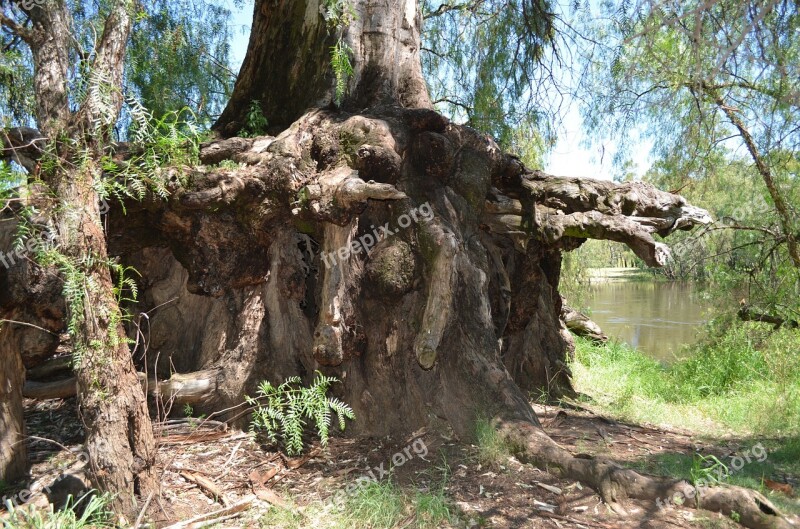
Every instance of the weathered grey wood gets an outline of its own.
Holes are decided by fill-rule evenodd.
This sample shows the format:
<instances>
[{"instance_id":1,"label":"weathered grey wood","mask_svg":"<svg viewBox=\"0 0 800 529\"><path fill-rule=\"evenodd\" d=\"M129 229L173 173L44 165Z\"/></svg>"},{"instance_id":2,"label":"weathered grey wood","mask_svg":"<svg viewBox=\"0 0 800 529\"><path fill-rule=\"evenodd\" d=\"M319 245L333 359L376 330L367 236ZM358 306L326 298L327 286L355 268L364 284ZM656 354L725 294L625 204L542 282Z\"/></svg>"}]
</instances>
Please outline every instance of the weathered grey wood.
<instances>
[{"instance_id":1,"label":"weathered grey wood","mask_svg":"<svg viewBox=\"0 0 800 529\"><path fill-rule=\"evenodd\" d=\"M204 370L196 372L180 374L174 374L167 380L157 380L153 378L149 378L143 373L138 373L141 384L149 396L166 400L172 400L178 405L188 404L193 405L206 403L214 399L218 384L219 371L215 370ZM76 377L49 382L26 381L23 390L24 397L34 399L68 398L77 395Z\"/></svg>"},{"instance_id":2,"label":"weathered grey wood","mask_svg":"<svg viewBox=\"0 0 800 529\"><path fill-rule=\"evenodd\" d=\"M585 337L603 343L609 339L603 332L599 325L597 324L584 314L562 303L561 317L568 329L576 335Z\"/></svg>"}]
</instances>

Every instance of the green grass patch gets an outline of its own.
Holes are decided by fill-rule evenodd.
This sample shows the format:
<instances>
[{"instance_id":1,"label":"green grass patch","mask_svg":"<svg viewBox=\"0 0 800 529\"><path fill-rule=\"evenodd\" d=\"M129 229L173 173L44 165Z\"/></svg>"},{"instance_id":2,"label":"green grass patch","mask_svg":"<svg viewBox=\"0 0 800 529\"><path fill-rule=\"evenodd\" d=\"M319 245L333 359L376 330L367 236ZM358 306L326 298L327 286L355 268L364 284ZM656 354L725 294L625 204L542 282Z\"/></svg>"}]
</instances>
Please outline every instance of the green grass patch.
<instances>
[{"instance_id":1,"label":"green grass patch","mask_svg":"<svg viewBox=\"0 0 800 529\"><path fill-rule=\"evenodd\" d=\"M70 500L63 510L42 509L31 505L26 505L16 508L12 505L9 506L9 517L2 522L3 529L100 529L118 527L113 521L114 516L109 507L111 496L106 494L101 495L91 494L76 502Z\"/></svg>"},{"instance_id":2,"label":"green grass patch","mask_svg":"<svg viewBox=\"0 0 800 529\"><path fill-rule=\"evenodd\" d=\"M304 506L290 505L285 508L272 507L260 520L260 525L265 528L298 529L313 527L320 529L391 529L401 526L419 529L435 529L447 526L457 520L456 510L446 496L443 486L428 491L402 488L389 480L377 482L370 482L358 487L341 502L320 501Z\"/></svg>"},{"instance_id":3,"label":"green grass patch","mask_svg":"<svg viewBox=\"0 0 800 529\"><path fill-rule=\"evenodd\" d=\"M729 321L715 324L710 330L710 338L699 344L690 356L667 367L625 344L610 342L603 346L577 337L575 361L572 366L577 391L588 395L608 413L627 420L686 428L718 436L730 432L771 437L800 434L800 333L792 329L774 331L760 324L737 324Z\"/></svg>"},{"instance_id":4,"label":"green grass patch","mask_svg":"<svg viewBox=\"0 0 800 529\"><path fill-rule=\"evenodd\" d=\"M487 419L478 419L475 424L476 455L479 463L485 466L496 469L507 462L512 453L511 446L500 435L495 427Z\"/></svg>"}]
</instances>

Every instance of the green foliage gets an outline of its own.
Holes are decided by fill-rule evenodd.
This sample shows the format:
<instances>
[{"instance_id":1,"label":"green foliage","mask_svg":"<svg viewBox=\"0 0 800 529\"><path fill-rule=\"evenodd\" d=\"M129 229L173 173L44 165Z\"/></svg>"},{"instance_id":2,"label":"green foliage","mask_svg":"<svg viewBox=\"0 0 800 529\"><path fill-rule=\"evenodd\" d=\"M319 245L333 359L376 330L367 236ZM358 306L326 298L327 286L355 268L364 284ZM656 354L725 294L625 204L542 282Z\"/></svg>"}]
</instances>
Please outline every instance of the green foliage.
<instances>
[{"instance_id":1,"label":"green foliage","mask_svg":"<svg viewBox=\"0 0 800 529\"><path fill-rule=\"evenodd\" d=\"M260 102L261 101L255 100L250 103L245 118L245 122L244 127L239 131L239 136L246 137L254 137L266 134L268 125L268 121L263 112Z\"/></svg>"},{"instance_id":2,"label":"green foliage","mask_svg":"<svg viewBox=\"0 0 800 529\"><path fill-rule=\"evenodd\" d=\"M100 529L117 527L113 521L114 513L110 508L111 496L106 494L100 495L91 493L84 496L76 502L71 496L63 510L53 510L52 506L46 509L27 505L23 508L16 508L9 501L7 505L9 517L3 520L3 529ZM75 509L85 503L82 514L77 516Z\"/></svg>"},{"instance_id":3,"label":"green foliage","mask_svg":"<svg viewBox=\"0 0 800 529\"><path fill-rule=\"evenodd\" d=\"M143 103L156 119L160 119L176 109L189 108L201 126L208 126L221 111L229 97L236 77L229 64L231 32L229 3L203 0L154 0L139 5L140 11L135 21L126 61L128 91Z\"/></svg>"},{"instance_id":4,"label":"green foliage","mask_svg":"<svg viewBox=\"0 0 800 529\"><path fill-rule=\"evenodd\" d=\"M198 164L200 134L193 115L189 109L167 112L161 117L156 117L139 102L135 100L128 100L128 107L133 121L129 129L132 155L127 161L117 161L111 155L103 158L103 178L97 180L96 190L101 201L113 197L122 202L127 198L142 200L148 191L164 199L168 198L169 192L167 187L172 176L168 171L177 171L179 175L182 167Z\"/></svg>"},{"instance_id":5,"label":"green foliage","mask_svg":"<svg viewBox=\"0 0 800 529\"><path fill-rule=\"evenodd\" d=\"M353 68L351 60L352 50L343 39L343 32L350 24L356 15L354 8L350 0L324 0L321 10L322 15L326 22L328 29L338 34L337 42L331 49L331 65L336 81L335 102L341 104L342 99L346 92L347 84L353 73Z\"/></svg>"},{"instance_id":6,"label":"green foliage","mask_svg":"<svg viewBox=\"0 0 800 529\"><path fill-rule=\"evenodd\" d=\"M506 440L502 438L495 427L486 419L482 418L476 421L475 428L475 435L478 461L483 465L497 469L502 465L506 463L512 453L511 447Z\"/></svg>"},{"instance_id":7,"label":"green foliage","mask_svg":"<svg viewBox=\"0 0 800 529\"><path fill-rule=\"evenodd\" d=\"M353 68L350 57L352 53L352 49L340 38L337 42L331 49L331 64L336 80L336 86L335 99L337 104L341 104L342 99L346 91L347 83L353 72Z\"/></svg>"},{"instance_id":8,"label":"green foliage","mask_svg":"<svg viewBox=\"0 0 800 529\"><path fill-rule=\"evenodd\" d=\"M8 202L18 194L18 188L24 185L26 179L25 174L15 170L11 164L4 161L0 160L0 210L4 209ZM2 141L0 141L0 148L2 148Z\"/></svg>"},{"instance_id":9,"label":"green foliage","mask_svg":"<svg viewBox=\"0 0 800 529\"><path fill-rule=\"evenodd\" d=\"M600 346L581 338L576 339L576 357L573 366L576 388L594 398L596 402L613 413L630 420L651 422L659 424L677 424L706 431L712 423L718 428L769 435L797 434L800 430L800 418L795 411L800 408L800 358L795 352L800 349L800 333L792 329L773 330L761 324L745 324L728 320L715 320L710 326L704 339L693 354L668 366L663 365L626 345L613 342Z\"/></svg>"},{"instance_id":10,"label":"green foliage","mask_svg":"<svg viewBox=\"0 0 800 529\"><path fill-rule=\"evenodd\" d=\"M745 299L747 303L758 310L788 319L800 319L800 282L782 238L780 224L770 199L764 192L760 178L752 173L750 164L740 161L719 161L709 167L703 177L689 182L681 192L690 202L704 206L717 221L715 226L689 233L676 233L668 240L673 250L673 260L662 272L670 278L699 280L706 293L720 306L730 311L740 299ZM646 175L647 179L662 187L681 187L681 166L668 161L661 161ZM800 185L794 182L782 187L790 204L800 204Z\"/></svg>"},{"instance_id":11,"label":"green foliage","mask_svg":"<svg viewBox=\"0 0 800 529\"><path fill-rule=\"evenodd\" d=\"M229 4L215 0L154 0L136 4L133 28L125 57L125 75L122 92L138 99L158 120L178 108L189 108L202 126L208 126L226 104L236 77L229 64L231 33ZM17 124L30 125L34 117L33 62L27 44L3 30L0 34L0 117L0 127L10 126L10 119ZM108 2L83 2L69 0L67 4L72 17L73 47L69 51L72 66L68 72L71 105L75 106L86 97L92 86L96 89L104 83L90 83L94 61L93 51L103 28L108 8ZM130 117L124 108L118 132L123 140ZM235 0L235 4L241 5L241 0Z\"/></svg>"},{"instance_id":12,"label":"green foliage","mask_svg":"<svg viewBox=\"0 0 800 529\"><path fill-rule=\"evenodd\" d=\"M680 3L605 3L582 10L581 32L597 36L585 62L588 74L582 77L581 94L587 103L583 110L587 126L595 138L612 138L622 143L615 160L621 166L644 139L651 143L656 164L645 178L666 189L680 190L692 203L709 208L719 224L699 233L678 235L670 240L680 245L674 263L665 270L670 276L707 279L710 292L727 294L721 305L730 306L741 297L767 311L796 319L800 313L800 276L789 258L785 234L798 232L800 189L800 137L796 125L800 102L796 96L800 91L800 18L792 2L722 0L709 3L694 0ZM767 192L765 171L769 171L777 193L788 205L788 219L777 216L773 196ZM730 121L732 112L753 141L752 150L743 142L744 133Z\"/></svg>"},{"instance_id":13,"label":"green foliage","mask_svg":"<svg viewBox=\"0 0 800 529\"><path fill-rule=\"evenodd\" d=\"M130 316L117 307L123 302L135 302L138 296L138 287L134 280L127 275L130 271L138 273L133 267L126 267L111 259L100 260L92 256L74 258L64 254L56 247L40 246L36 257L41 266L55 266L63 277L64 283L62 290L68 310L67 331L73 342L73 363L75 367L81 366L85 355L91 350L96 352L95 359L98 364L103 364L107 358L103 352L106 348L117 348L123 339L118 332L118 325ZM104 312L108 322L108 332L103 342L87 342L81 330L87 313L86 301L90 293L97 293L99 289L90 271L98 267L107 267L117 279L113 291L117 304L112 307L93 307L96 312Z\"/></svg>"},{"instance_id":14,"label":"green foliage","mask_svg":"<svg viewBox=\"0 0 800 529\"><path fill-rule=\"evenodd\" d=\"M282 441L289 455L297 455L303 451L303 434L310 420L324 447L329 439L332 412L337 415L339 429L345 430L345 419L355 420L355 414L349 406L337 399L326 396L331 384L339 381L334 377L326 377L318 371L310 387L303 387L301 377L291 377L277 387L267 381L261 382L256 398L246 397L247 403L254 407L251 429L264 430L272 442L276 443Z\"/></svg>"},{"instance_id":15,"label":"green foliage","mask_svg":"<svg viewBox=\"0 0 800 529\"><path fill-rule=\"evenodd\" d=\"M370 482L363 487L359 487L355 493L348 497L345 508L347 520L358 524L362 527L370 527L376 529L391 529L397 526L405 516L405 502L402 492L395 484L388 480Z\"/></svg>"},{"instance_id":16,"label":"green foliage","mask_svg":"<svg viewBox=\"0 0 800 529\"><path fill-rule=\"evenodd\" d=\"M541 64L545 59L556 61L556 54L546 55L556 36L554 8L551 2L540 0L477 0L446 2L425 0L421 3L424 19L423 68L433 100L438 103L437 108L453 118L494 136L504 147L520 150L517 142L533 141L540 148L551 144L554 135L547 118L548 110L557 107L557 89L550 92L553 63Z\"/></svg>"},{"instance_id":17,"label":"green foliage","mask_svg":"<svg viewBox=\"0 0 800 529\"><path fill-rule=\"evenodd\" d=\"M0 32L0 128L10 127L13 121L25 123L34 112L35 105L32 74L30 53L26 48L17 48L12 46L12 39L5 32Z\"/></svg>"},{"instance_id":18,"label":"green foliage","mask_svg":"<svg viewBox=\"0 0 800 529\"><path fill-rule=\"evenodd\" d=\"M730 472L727 466L715 456L712 454L705 456L694 452L692 460L692 466L690 470L690 480L693 486L697 488L703 485L707 486L721 482L720 477L724 482Z\"/></svg>"},{"instance_id":19,"label":"green foliage","mask_svg":"<svg viewBox=\"0 0 800 529\"><path fill-rule=\"evenodd\" d=\"M304 503L302 509L295 506L272 508L260 518L260 528L279 527L283 529L303 529L309 527L321 529L392 529L403 526L421 529L436 529L457 524L458 520L455 510L444 492L445 483L431 491L418 490L406 491L388 479L378 482L370 482L356 487L341 506L331 506L329 502Z\"/></svg>"}]
</instances>

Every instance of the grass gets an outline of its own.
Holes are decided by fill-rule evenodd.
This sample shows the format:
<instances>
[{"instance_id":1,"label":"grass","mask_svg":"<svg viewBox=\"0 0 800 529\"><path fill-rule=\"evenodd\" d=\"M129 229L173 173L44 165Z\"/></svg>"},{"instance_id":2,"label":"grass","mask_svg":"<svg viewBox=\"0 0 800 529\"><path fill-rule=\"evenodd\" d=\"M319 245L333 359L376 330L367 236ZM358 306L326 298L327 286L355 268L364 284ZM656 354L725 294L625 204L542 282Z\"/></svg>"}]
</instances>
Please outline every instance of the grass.
<instances>
[{"instance_id":1,"label":"grass","mask_svg":"<svg viewBox=\"0 0 800 529\"><path fill-rule=\"evenodd\" d=\"M478 462L482 465L492 468L497 469L507 462L512 453L511 447L500 435L495 427L486 419L478 419L475 426L476 450Z\"/></svg>"},{"instance_id":2,"label":"grass","mask_svg":"<svg viewBox=\"0 0 800 529\"><path fill-rule=\"evenodd\" d=\"M768 455L763 462L753 461L726 476L725 482L764 492L785 512L800 514L800 503L773 493L764 487L764 479L780 475L800 476L800 332L792 329L775 330L763 325L724 321L713 323L705 340L698 345L690 356L667 366L624 344L610 342L602 346L577 337L575 359L572 365L576 389L589 398L604 414L635 423L648 423L691 430L701 437L719 439L733 435L751 446L761 443ZM693 454L665 453L637 462L633 467L648 473L686 479L691 482L707 474L707 468L716 462L710 457L704 460Z\"/></svg>"},{"instance_id":3,"label":"grass","mask_svg":"<svg viewBox=\"0 0 800 529\"><path fill-rule=\"evenodd\" d=\"M299 529L312 527L318 529L393 529L397 527L404 527L422 529L434 529L446 527L457 519L455 510L445 495L444 486L430 491L404 489L389 480L375 482L370 482L358 488L340 503L319 501L302 507L291 505L284 508L274 507L259 520L262 528Z\"/></svg>"},{"instance_id":4,"label":"grass","mask_svg":"<svg viewBox=\"0 0 800 529\"><path fill-rule=\"evenodd\" d=\"M9 517L2 522L3 529L100 529L117 527L113 522L113 513L109 508L111 496L91 494L86 496L74 503L69 503L64 510L41 509L31 505L15 508L11 505L6 505L9 509ZM83 506L83 510L80 514L76 513L75 508Z\"/></svg>"},{"instance_id":5,"label":"grass","mask_svg":"<svg viewBox=\"0 0 800 529\"><path fill-rule=\"evenodd\" d=\"M624 344L611 342L599 346L580 338L576 339L576 355L572 367L577 391L588 395L607 412L617 417L635 422L686 428L700 432L731 433L772 437L800 434L800 341L800 333L791 329L774 331L760 324L737 324L722 321L711 328L709 337L688 357L667 367Z\"/></svg>"}]
</instances>

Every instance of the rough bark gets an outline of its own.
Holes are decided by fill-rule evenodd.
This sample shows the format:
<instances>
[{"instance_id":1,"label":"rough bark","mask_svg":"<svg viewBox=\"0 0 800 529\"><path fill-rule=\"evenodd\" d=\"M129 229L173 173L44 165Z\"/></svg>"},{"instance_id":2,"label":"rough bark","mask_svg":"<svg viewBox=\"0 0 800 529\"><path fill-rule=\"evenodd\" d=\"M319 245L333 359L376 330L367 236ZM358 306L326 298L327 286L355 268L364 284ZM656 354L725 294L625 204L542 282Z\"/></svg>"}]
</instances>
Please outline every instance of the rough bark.
<instances>
[{"instance_id":1,"label":"rough bark","mask_svg":"<svg viewBox=\"0 0 800 529\"><path fill-rule=\"evenodd\" d=\"M378 115L353 115L331 111L312 111L264 147L262 141L225 140L222 147L207 144L202 155L224 153L253 165L241 170L203 169L192 175L193 188L174 188L172 201L129 205L127 217L111 213L111 251L142 271L145 293L141 310L162 306L148 317L148 365L174 363L180 373L217 366L230 373L220 385L218 404L233 403L263 375L275 381L291 374L307 375L324 367L347 381L340 390L361 416L354 428L369 433L397 433L413 425L428 424L430 408L466 436L473 417L500 402L516 402L521 414L530 416L520 389L549 388L554 397L571 391L566 363L571 344L560 317L561 301L557 290L562 249L576 247L576 238L543 236L535 225L536 209L561 207L564 216L596 207L605 225L623 226L616 231L633 243L655 231L667 232L707 219L679 198L644 186L617 185L587 180L576 192L575 182L528 171L486 138L466 128L454 126L433 112L382 106ZM374 243L374 248L343 258L331 256L374 234L384 224L397 233ZM478 390L463 385L468 367L490 377ZM408 220L423 204L430 208L430 219ZM385 402L397 410L396 422L386 421ZM397 230L402 215L409 225ZM496 220L506 214L515 221Z\"/></svg>"},{"instance_id":2,"label":"rough bark","mask_svg":"<svg viewBox=\"0 0 800 529\"><path fill-rule=\"evenodd\" d=\"M22 396L19 389L24 382L24 370L18 348L14 342L14 332L10 325L2 324L0 328L0 481L7 483L13 483L22 478L27 472L27 457L26 444L24 440L25 428L22 401Z\"/></svg>"},{"instance_id":3,"label":"rough bark","mask_svg":"<svg viewBox=\"0 0 800 529\"><path fill-rule=\"evenodd\" d=\"M64 312L60 292L60 283L56 275L39 269L13 253L3 255L5 261L0 268L0 446L0 480L11 483L27 474L26 444L23 440L25 429L22 402L22 389L25 378L25 366L23 360L30 365L38 363L55 353L59 342L57 330L63 325ZM0 224L0 252L12 247L17 224L5 218Z\"/></svg>"},{"instance_id":4,"label":"rough bark","mask_svg":"<svg viewBox=\"0 0 800 529\"><path fill-rule=\"evenodd\" d=\"M431 106L421 69L419 50L421 18L415 0L402 0L389 4L384 0L362 0L351 2L355 16L350 24L343 29L329 28L320 13L320 0L280 0L275 2L259 1L255 3L251 34L247 52L229 103L214 127L226 137L236 135L246 123L246 114L252 102L258 102L272 127L283 131L311 107L324 107L335 101L336 81L330 65L330 49L339 37L352 49L353 75L347 79L347 89L341 107L348 109L361 109L381 104L398 104L405 107L418 108Z\"/></svg>"},{"instance_id":5,"label":"rough bark","mask_svg":"<svg viewBox=\"0 0 800 529\"><path fill-rule=\"evenodd\" d=\"M71 321L73 344L81 357L76 367L80 414L87 428L86 449L89 455L91 480L97 488L114 493L116 506L122 512L132 511L135 500L134 495L151 491L155 485L153 470L155 446L145 399L132 362L114 291L95 183L101 174L100 160L121 106L124 53L131 28L133 4L128 0L118 0L110 5L101 34L92 51L87 93L78 110L71 110L68 94L70 55L74 39L69 3L57 2L25 10L33 26L20 36L29 44L33 60L37 123L42 136L52 144L52 165L45 171L34 165L32 173L43 181L32 198L40 208L42 221L52 230L60 257L52 262L66 278L80 273L82 294L72 293L66 304L65 320ZM21 159L14 138L12 155Z\"/></svg>"}]
</instances>

